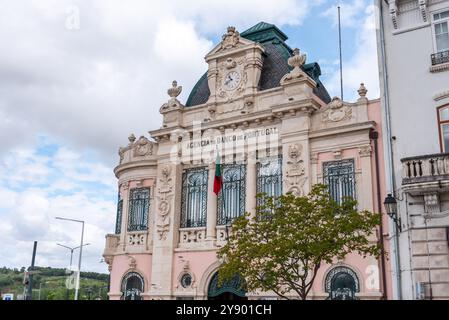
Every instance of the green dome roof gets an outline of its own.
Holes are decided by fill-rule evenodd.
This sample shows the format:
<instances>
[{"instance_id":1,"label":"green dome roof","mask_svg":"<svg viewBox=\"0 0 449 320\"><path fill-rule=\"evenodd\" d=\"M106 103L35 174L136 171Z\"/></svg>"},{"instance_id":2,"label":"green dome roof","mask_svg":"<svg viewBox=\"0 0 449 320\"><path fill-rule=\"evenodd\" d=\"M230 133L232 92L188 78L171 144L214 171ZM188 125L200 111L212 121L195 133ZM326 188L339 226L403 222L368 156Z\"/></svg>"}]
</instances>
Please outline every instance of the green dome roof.
<instances>
[{"instance_id":1,"label":"green dome roof","mask_svg":"<svg viewBox=\"0 0 449 320\"><path fill-rule=\"evenodd\" d=\"M292 50L285 42L288 38L281 30L274 25L265 22L261 22L241 33L241 37L260 43L265 49L265 53L264 62L259 83L259 90L261 91L281 86L279 83L283 76L292 69L287 62L288 58L292 55ZM191 92L186 103L187 107L206 103L210 95L207 78L207 71L198 81ZM317 82L317 88L313 89L315 94L327 104L331 99L326 89L320 80L321 70L318 63L309 63L302 67L305 72Z\"/></svg>"}]
</instances>

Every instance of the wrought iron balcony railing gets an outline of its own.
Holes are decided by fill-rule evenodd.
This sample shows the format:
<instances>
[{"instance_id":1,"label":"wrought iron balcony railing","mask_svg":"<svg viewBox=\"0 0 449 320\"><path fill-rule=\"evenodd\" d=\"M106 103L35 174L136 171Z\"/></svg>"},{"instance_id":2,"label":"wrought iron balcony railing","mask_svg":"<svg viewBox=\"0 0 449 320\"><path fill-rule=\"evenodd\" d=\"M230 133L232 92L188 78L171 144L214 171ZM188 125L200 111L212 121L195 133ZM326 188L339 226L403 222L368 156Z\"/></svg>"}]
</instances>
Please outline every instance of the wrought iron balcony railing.
<instances>
[{"instance_id":1,"label":"wrought iron balcony railing","mask_svg":"<svg viewBox=\"0 0 449 320\"><path fill-rule=\"evenodd\" d=\"M432 66L433 66L445 63L449 63L449 50L445 50L437 53L431 54L431 58Z\"/></svg>"},{"instance_id":2,"label":"wrought iron balcony railing","mask_svg":"<svg viewBox=\"0 0 449 320\"><path fill-rule=\"evenodd\" d=\"M439 180L449 180L449 153L442 153L440 154L435 154L412 157L401 159L403 170L403 179L402 183L403 185L415 183L436 181Z\"/></svg>"}]
</instances>

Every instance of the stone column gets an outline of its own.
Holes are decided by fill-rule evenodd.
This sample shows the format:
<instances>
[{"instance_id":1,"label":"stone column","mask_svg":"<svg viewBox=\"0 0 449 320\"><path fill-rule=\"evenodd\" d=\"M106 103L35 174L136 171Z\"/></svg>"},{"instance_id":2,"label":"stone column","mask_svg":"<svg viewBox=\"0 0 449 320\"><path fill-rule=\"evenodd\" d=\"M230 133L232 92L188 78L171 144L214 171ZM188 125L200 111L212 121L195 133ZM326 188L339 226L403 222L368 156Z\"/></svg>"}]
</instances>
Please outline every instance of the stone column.
<instances>
[{"instance_id":1,"label":"stone column","mask_svg":"<svg viewBox=\"0 0 449 320\"><path fill-rule=\"evenodd\" d=\"M129 198L130 192L129 188L130 182L124 182L119 186L122 200L123 201L121 223L121 229L119 246L121 247L122 251L125 251L126 247L126 240L127 228L129 212Z\"/></svg>"},{"instance_id":2,"label":"stone column","mask_svg":"<svg viewBox=\"0 0 449 320\"><path fill-rule=\"evenodd\" d=\"M361 165L361 185L359 189L358 198L360 205L360 209L372 211L374 210L373 205L373 196L372 192L373 188L372 179L371 153L371 144L366 145L359 148L360 161Z\"/></svg>"},{"instance_id":3,"label":"stone column","mask_svg":"<svg viewBox=\"0 0 449 320\"><path fill-rule=\"evenodd\" d=\"M208 183L208 187L207 189L208 193L207 202L207 217L206 241L214 241L216 238L216 232L217 210L217 195L212 191L215 177L215 163L211 162L209 165Z\"/></svg>"},{"instance_id":4,"label":"stone column","mask_svg":"<svg viewBox=\"0 0 449 320\"><path fill-rule=\"evenodd\" d=\"M256 162L255 155L251 153L252 154L248 154L247 162L246 177L246 205L245 210L249 213L251 218L255 216L256 212L256 208L257 202L256 203L257 185L257 175Z\"/></svg>"}]
</instances>

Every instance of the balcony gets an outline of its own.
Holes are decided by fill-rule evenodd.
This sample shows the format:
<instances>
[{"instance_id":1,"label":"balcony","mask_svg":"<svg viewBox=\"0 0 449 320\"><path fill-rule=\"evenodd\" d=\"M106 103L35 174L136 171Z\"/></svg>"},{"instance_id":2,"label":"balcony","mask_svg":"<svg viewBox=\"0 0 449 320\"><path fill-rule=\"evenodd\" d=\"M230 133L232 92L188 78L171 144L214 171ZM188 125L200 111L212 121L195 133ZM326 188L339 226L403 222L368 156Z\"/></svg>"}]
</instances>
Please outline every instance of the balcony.
<instances>
[{"instance_id":1,"label":"balcony","mask_svg":"<svg viewBox=\"0 0 449 320\"><path fill-rule=\"evenodd\" d=\"M106 242L105 249L103 255L104 256L112 256L116 251L119 244L119 235L111 234L107 234L106 237Z\"/></svg>"},{"instance_id":2,"label":"balcony","mask_svg":"<svg viewBox=\"0 0 449 320\"><path fill-rule=\"evenodd\" d=\"M403 190L412 194L423 194L429 192L441 192L449 190L449 153L443 153L441 154L435 154L418 156L401 159L403 169L402 182Z\"/></svg>"},{"instance_id":3,"label":"balcony","mask_svg":"<svg viewBox=\"0 0 449 320\"><path fill-rule=\"evenodd\" d=\"M449 50L445 50L447 51L442 51L431 55L431 59L432 65L433 66L445 63L449 63Z\"/></svg>"},{"instance_id":4,"label":"balcony","mask_svg":"<svg viewBox=\"0 0 449 320\"><path fill-rule=\"evenodd\" d=\"M439 72L447 70L449 70L449 50L445 50L437 53L431 54L431 64L430 70L432 73Z\"/></svg>"}]
</instances>

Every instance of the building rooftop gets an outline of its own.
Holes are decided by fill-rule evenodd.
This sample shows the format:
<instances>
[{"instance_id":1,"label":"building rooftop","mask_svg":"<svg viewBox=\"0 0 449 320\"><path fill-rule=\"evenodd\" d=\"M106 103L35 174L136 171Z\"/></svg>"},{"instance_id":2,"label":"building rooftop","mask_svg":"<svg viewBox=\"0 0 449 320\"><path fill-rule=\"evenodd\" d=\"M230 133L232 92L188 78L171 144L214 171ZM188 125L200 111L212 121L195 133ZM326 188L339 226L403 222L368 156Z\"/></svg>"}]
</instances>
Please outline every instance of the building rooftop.
<instances>
[{"instance_id":1,"label":"building rooftop","mask_svg":"<svg viewBox=\"0 0 449 320\"><path fill-rule=\"evenodd\" d=\"M264 22L259 23L241 33L241 37L260 43L265 49L265 53L264 62L259 83L259 90L261 91L277 87L279 87L281 78L292 69L287 62L288 58L293 55L293 50L284 42L289 38L279 28L272 24ZM198 81L192 90L186 103L186 107L194 106L206 103L210 94L207 78L207 71ZM318 87L314 89L314 93L322 100L326 103L330 103L331 99L326 89L319 79L321 72L319 64L315 62L313 63L305 64L302 68L309 76L315 80Z\"/></svg>"}]
</instances>

